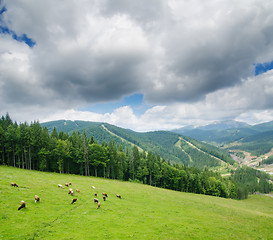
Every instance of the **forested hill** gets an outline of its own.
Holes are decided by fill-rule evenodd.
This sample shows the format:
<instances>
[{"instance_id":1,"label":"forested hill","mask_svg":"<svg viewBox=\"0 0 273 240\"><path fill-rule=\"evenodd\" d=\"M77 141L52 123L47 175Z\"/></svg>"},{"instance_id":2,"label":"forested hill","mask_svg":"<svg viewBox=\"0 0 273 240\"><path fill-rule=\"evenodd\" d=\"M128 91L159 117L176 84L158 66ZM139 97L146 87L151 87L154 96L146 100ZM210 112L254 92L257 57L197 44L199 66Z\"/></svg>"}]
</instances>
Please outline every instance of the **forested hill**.
<instances>
[{"instance_id":1,"label":"forested hill","mask_svg":"<svg viewBox=\"0 0 273 240\"><path fill-rule=\"evenodd\" d=\"M179 129L173 130L174 132L188 136L198 140L213 144L227 149L228 150L235 150L233 149L250 152L254 155L259 156L270 152L273 147L273 121L255 125L245 125L239 122L234 121L232 122L228 122L229 124L220 123L197 127L187 127Z\"/></svg>"},{"instance_id":2,"label":"forested hill","mask_svg":"<svg viewBox=\"0 0 273 240\"><path fill-rule=\"evenodd\" d=\"M107 143L114 140L117 145L122 145L124 149L133 145L136 145L139 149L147 151L152 151L168 161L182 163L186 165L200 168L209 167L220 167L235 163L230 156L225 152L213 146L199 142L189 137L186 137L177 133L165 131L158 131L141 133L119 127L105 123L81 121L70 121L60 120L45 123L41 123L41 127L47 127L48 131L52 132L55 128L59 134L66 133L70 135L75 131L82 134L85 132L88 137L93 137L95 141L100 144L104 142Z\"/></svg>"}]
</instances>

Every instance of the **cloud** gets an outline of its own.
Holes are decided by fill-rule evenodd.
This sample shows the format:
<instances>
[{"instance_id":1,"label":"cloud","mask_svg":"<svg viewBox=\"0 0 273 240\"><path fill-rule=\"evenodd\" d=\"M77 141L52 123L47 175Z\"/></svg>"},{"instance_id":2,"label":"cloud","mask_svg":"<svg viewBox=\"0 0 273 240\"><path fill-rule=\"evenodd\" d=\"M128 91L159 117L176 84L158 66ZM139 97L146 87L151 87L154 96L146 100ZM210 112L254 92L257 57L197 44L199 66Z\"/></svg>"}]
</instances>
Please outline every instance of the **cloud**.
<instances>
[{"instance_id":1,"label":"cloud","mask_svg":"<svg viewBox=\"0 0 273 240\"><path fill-rule=\"evenodd\" d=\"M273 9L273 5L267 1L265 5L257 1L248 2L244 1L237 2L219 1L220 3L211 2L191 1L191 3L183 1L172 1L171 8L173 15L173 24L168 26L165 30L161 42L161 47L165 50L160 63L157 73L150 82L151 86L146 93L147 99L154 102L191 101L197 101L204 98L207 94L220 89L240 84L242 80L252 75L254 71L254 63L266 61L273 58L267 53L272 51L273 46L272 23L268 20L273 18L272 12L268 10Z\"/></svg>"},{"instance_id":2,"label":"cloud","mask_svg":"<svg viewBox=\"0 0 273 240\"><path fill-rule=\"evenodd\" d=\"M137 131L141 131L166 130L178 128L187 125L202 125L211 123L217 120L225 120L234 119L246 122L250 124L266 122L272 120L273 116L272 100L273 78L273 69L269 72L250 78L241 85L219 90L208 95L205 100L200 101L193 103L175 103L167 105L158 105L148 108L142 115L137 116L131 107L127 105L116 109L112 112L102 114L74 109L65 110L52 107L51 109L47 108L40 109L39 106L30 107L26 106L22 106L22 111L15 110L9 114L13 117L11 118L31 121L40 119L41 122L48 121L55 119L80 120L102 122L107 122L124 128L128 128ZM28 115L24 114L26 111Z\"/></svg>"},{"instance_id":3,"label":"cloud","mask_svg":"<svg viewBox=\"0 0 273 240\"><path fill-rule=\"evenodd\" d=\"M148 27L154 24L159 21L163 14L167 5L164 1L153 0L147 1L143 0L135 1L117 0L113 1L109 0L102 0L101 3L100 7L100 11L103 15L108 16L112 16L118 14L125 14L129 16L134 20L142 25L142 27Z\"/></svg>"},{"instance_id":4,"label":"cloud","mask_svg":"<svg viewBox=\"0 0 273 240\"><path fill-rule=\"evenodd\" d=\"M179 102L167 105L155 106L146 111L142 116L142 122L151 122L158 125L154 125L156 129L170 129L174 126L183 126L193 124L200 125L210 123L219 120L227 120L234 119L246 122L250 124L265 122L273 120L273 70L272 70L258 76L254 76L242 82L242 84L219 90L207 95L205 99L192 103L179 103Z\"/></svg>"},{"instance_id":5,"label":"cloud","mask_svg":"<svg viewBox=\"0 0 273 240\"><path fill-rule=\"evenodd\" d=\"M268 62L272 62L273 44L273 2L268 0L262 1L255 0L229 1L224 0L203 2L199 0L188 1L164 0L141 1L109 0L95 1L73 0L65 4L61 1L31 1L1 1L0 9L5 6L6 11L2 12L0 24L20 36L25 33L36 44L30 48L26 43L17 41L7 34L0 34L0 105L1 113L8 112L22 118L43 119L50 115L55 118L59 116L72 117L77 113L83 118L102 119L128 127L133 123L136 129L169 128L193 121L205 122L219 119L243 117L252 112L263 112L272 109L272 72L255 77L255 64ZM145 103L153 105L141 116L137 118L129 105L104 115L99 115L76 110L92 104L119 100L136 93L144 94Z\"/></svg>"}]
</instances>

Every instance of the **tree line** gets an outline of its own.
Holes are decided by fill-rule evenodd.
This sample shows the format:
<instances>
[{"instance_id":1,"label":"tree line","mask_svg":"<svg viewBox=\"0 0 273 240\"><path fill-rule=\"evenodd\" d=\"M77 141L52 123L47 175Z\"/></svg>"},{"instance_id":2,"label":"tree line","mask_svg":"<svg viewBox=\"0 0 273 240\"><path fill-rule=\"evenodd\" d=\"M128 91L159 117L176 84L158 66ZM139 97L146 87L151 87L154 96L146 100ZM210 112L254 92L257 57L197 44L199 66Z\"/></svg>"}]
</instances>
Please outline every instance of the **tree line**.
<instances>
[{"instance_id":1,"label":"tree line","mask_svg":"<svg viewBox=\"0 0 273 240\"><path fill-rule=\"evenodd\" d=\"M140 150L136 145L123 149L122 145L116 146L115 141L103 142L100 145L92 136L88 136L84 131L82 134L74 132L70 135L62 131L58 132L55 127L50 134L46 127L42 128L39 122L23 123L18 124L12 121L8 114L2 116L0 120L0 140L1 164L11 166L32 170L76 174L88 176L92 176L129 181L133 181L174 190L230 198L243 198L240 194L240 189L234 178L223 178L219 174L206 169L202 170L177 163L172 163L164 159L150 151Z\"/></svg>"},{"instance_id":2,"label":"tree line","mask_svg":"<svg viewBox=\"0 0 273 240\"><path fill-rule=\"evenodd\" d=\"M273 155L269 156L267 159L263 159L261 165L268 164L273 164Z\"/></svg>"},{"instance_id":3,"label":"tree line","mask_svg":"<svg viewBox=\"0 0 273 240\"><path fill-rule=\"evenodd\" d=\"M247 198L249 193L254 193L258 192L263 193L270 193L273 189L271 178L267 173L260 171L254 169L246 166L244 166L234 171L232 171L232 177L234 181L237 185L237 196L239 199L243 199Z\"/></svg>"}]
</instances>

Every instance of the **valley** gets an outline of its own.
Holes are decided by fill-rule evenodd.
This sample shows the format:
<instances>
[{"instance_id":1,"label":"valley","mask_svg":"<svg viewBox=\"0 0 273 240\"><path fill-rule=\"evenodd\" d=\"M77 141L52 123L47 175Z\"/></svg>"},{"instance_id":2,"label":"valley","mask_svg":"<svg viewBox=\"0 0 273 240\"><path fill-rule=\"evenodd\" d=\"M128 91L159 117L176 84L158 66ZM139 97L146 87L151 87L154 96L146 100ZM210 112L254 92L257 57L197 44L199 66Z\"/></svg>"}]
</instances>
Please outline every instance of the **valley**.
<instances>
[{"instance_id":1,"label":"valley","mask_svg":"<svg viewBox=\"0 0 273 240\"><path fill-rule=\"evenodd\" d=\"M244 165L267 173L273 175L273 164L262 164L262 161L273 155L273 121L255 125L249 125L243 122L231 121L220 121L213 124L203 126L189 127L190 126L174 130L173 131L193 138L206 143L211 144L228 152L231 156L240 166Z\"/></svg>"},{"instance_id":2,"label":"valley","mask_svg":"<svg viewBox=\"0 0 273 240\"><path fill-rule=\"evenodd\" d=\"M273 150L263 155L256 157L258 156L252 156L250 152L243 151L237 150L230 150L230 153L232 157L235 161L241 165L245 165L249 167L253 168L257 170L263 171L271 175L273 175L273 164L265 164L263 165L261 164L263 160L268 158L268 157L273 155ZM244 157L240 157L239 158L238 153L240 153L244 155Z\"/></svg>"}]
</instances>

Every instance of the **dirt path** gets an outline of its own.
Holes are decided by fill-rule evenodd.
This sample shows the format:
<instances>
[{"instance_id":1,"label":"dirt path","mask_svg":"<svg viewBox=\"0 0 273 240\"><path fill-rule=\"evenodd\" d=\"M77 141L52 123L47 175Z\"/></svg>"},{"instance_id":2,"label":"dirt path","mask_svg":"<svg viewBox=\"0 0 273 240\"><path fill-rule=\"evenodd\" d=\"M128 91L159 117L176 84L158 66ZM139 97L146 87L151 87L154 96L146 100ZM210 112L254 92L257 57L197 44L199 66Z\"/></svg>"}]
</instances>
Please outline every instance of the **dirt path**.
<instances>
[{"instance_id":1,"label":"dirt path","mask_svg":"<svg viewBox=\"0 0 273 240\"><path fill-rule=\"evenodd\" d=\"M137 150L143 151L143 149L136 145L123 138L112 132L108 129L106 128L104 124L101 125L104 129L105 130L112 135L122 140L122 141L132 145L133 146L135 146L139 149Z\"/></svg>"},{"instance_id":2,"label":"dirt path","mask_svg":"<svg viewBox=\"0 0 273 240\"><path fill-rule=\"evenodd\" d=\"M175 144L179 149L180 147L180 151L181 149L189 158L190 162L194 162L193 161L190 155L181 147L180 143L181 139L179 139L179 141Z\"/></svg>"}]
</instances>

